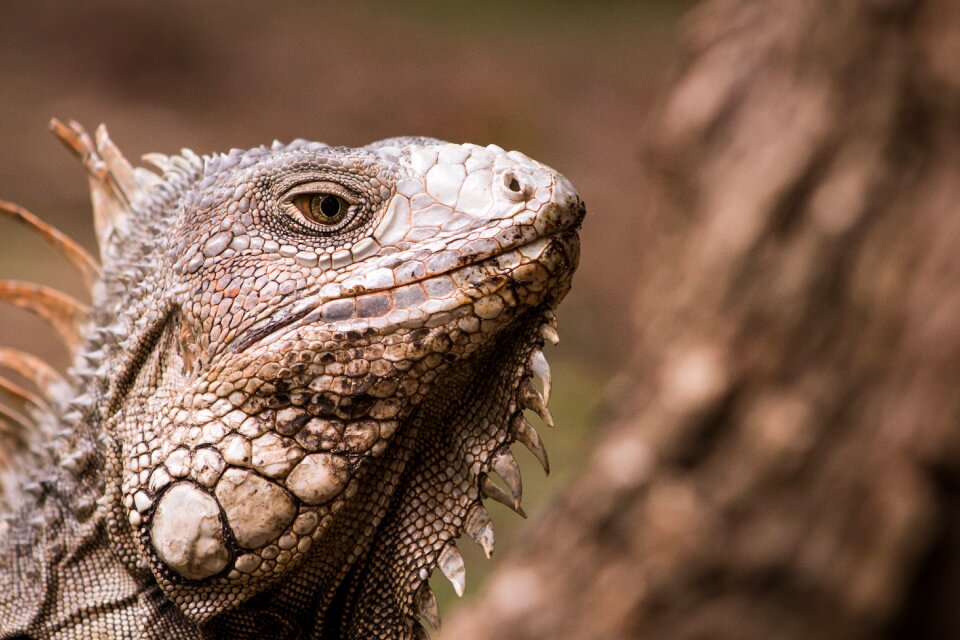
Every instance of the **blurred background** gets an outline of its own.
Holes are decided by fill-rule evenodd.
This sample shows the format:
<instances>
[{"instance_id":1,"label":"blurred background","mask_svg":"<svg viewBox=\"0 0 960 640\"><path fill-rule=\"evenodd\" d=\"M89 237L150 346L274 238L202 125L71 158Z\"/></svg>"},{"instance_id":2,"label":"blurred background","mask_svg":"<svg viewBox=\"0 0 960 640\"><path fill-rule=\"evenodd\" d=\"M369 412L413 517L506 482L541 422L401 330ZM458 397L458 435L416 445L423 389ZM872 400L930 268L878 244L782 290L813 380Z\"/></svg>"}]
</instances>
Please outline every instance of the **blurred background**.
<instances>
[{"instance_id":1,"label":"blurred background","mask_svg":"<svg viewBox=\"0 0 960 640\"><path fill-rule=\"evenodd\" d=\"M525 507L534 520L556 490L577 471L591 427L604 415L603 393L629 353L634 276L644 272L652 253L645 250L654 221L641 166L641 145L647 117L661 92L674 57L677 20L691 3L675 0L484 2L326 3L288 0L267 3L218 1L149 3L112 0L61 3L0 1L0 198L20 204L94 249L90 208L83 170L47 130L49 118L76 119L90 130L103 121L117 144L132 162L147 152L176 153L182 146L204 153L305 138L354 147L395 135L426 135L458 142L492 143L518 150L563 172L581 191L589 210L582 236L582 263L572 292L559 313L562 344L547 354L554 368L556 431L543 434L554 472L547 480L526 450L516 453L524 469ZM81 281L53 252L13 223L0 220L0 275L54 285L83 299ZM65 356L54 333L25 313L5 307L0 315L0 343L19 346L65 368ZM522 523L518 517L494 503L498 560L510 548ZM465 603L477 594L490 565L471 543L465 543L469 582ZM449 585L434 579L444 617L458 604Z\"/></svg>"}]
</instances>

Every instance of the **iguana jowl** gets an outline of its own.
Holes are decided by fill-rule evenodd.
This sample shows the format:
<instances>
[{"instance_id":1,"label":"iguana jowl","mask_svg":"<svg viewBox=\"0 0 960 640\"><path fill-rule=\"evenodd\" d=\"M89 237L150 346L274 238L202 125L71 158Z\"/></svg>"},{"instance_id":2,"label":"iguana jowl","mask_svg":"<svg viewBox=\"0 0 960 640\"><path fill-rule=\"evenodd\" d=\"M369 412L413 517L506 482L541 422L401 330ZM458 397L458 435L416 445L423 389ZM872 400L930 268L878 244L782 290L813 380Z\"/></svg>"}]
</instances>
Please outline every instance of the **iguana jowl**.
<instances>
[{"instance_id":1,"label":"iguana jowl","mask_svg":"<svg viewBox=\"0 0 960 640\"><path fill-rule=\"evenodd\" d=\"M50 318L76 354L67 379L19 351L0 349L0 365L31 377L41 396L4 379L0 391L10 402L0 410L6 518L0 528L0 638L410 638L425 635L420 619L436 626L440 620L427 579L437 565L462 593L465 571L454 541L465 531L491 553L494 534L481 498L494 498L520 511L521 482L508 445L521 441L546 465L546 453L523 413L530 408L549 424L550 373L540 347L557 339L553 311L567 291L578 259L578 228L585 212L581 199L565 177L519 153L423 138L395 138L354 149L303 141L213 155L145 156L160 172L131 167L100 127L94 143L79 125L54 122L54 131L81 158L89 174L101 260L16 206L2 202L0 210L28 224L81 268L93 288L91 308L47 288L0 282L0 297ZM490 480L491 471L502 477L509 493ZM543 394L532 383L533 373L543 379Z\"/></svg>"}]
</instances>

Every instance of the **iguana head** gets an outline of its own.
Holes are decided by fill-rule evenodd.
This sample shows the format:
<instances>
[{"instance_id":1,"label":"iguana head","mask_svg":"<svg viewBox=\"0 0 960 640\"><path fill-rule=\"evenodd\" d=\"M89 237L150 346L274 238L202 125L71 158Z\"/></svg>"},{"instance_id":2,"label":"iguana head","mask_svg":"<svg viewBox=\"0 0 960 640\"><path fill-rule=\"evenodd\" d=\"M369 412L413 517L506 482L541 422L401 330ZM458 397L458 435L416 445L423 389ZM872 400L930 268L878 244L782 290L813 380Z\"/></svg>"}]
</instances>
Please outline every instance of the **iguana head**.
<instances>
[{"instance_id":1,"label":"iguana head","mask_svg":"<svg viewBox=\"0 0 960 640\"><path fill-rule=\"evenodd\" d=\"M96 398L107 452L107 504L113 537L132 571L153 579L187 619L227 638L270 628L271 638L321 629L332 637L404 637L419 630L418 615L435 618L435 605L425 581L437 565L462 589L462 563L453 541L464 531L491 549L493 531L480 499L491 496L519 509L520 479L508 446L523 441L546 462L538 437L522 415L528 408L551 420L531 375L550 376L539 347L555 337L553 310L567 292L578 257L577 230L585 213L581 199L565 177L520 153L422 138L397 138L354 149L301 141L212 156L147 156L163 171L160 177L114 168L105 134L96 154L118 178L112 188L113 209L97 218L104 264L93 324L112 329L93 341L112 373ZM487 478L492 471L503 476L511 496Z\"/></svg>"}]
</instances>

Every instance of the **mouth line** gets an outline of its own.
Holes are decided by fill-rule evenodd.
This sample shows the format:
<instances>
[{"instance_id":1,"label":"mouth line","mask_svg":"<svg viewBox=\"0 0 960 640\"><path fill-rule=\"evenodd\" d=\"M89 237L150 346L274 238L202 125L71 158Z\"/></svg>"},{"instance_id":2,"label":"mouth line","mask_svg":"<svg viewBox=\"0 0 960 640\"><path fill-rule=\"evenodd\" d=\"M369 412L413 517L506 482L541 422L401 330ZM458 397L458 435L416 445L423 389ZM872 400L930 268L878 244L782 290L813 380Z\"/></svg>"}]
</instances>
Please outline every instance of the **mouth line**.
<instances>
[{"instance_id":1,"label":"mouth line","mask_svg":"<svg viewBox=\"0 0 960 640\"><path fill-rule=\"evenodd\" d=\"M228 345L223 355L244 351L268 337L307 319L321 309L324 303L382 293L424 282L490 261L494 261L501 257L521 250L538 242L548 242L570 235L575 235L579 227L579 221L552 232L490 254L482 255L444 271L407 282L395 287L347 292L343 295L328 299L314 293L299 299L258 327L254 326L240 339Z\"/></svg>"}]
</instances>

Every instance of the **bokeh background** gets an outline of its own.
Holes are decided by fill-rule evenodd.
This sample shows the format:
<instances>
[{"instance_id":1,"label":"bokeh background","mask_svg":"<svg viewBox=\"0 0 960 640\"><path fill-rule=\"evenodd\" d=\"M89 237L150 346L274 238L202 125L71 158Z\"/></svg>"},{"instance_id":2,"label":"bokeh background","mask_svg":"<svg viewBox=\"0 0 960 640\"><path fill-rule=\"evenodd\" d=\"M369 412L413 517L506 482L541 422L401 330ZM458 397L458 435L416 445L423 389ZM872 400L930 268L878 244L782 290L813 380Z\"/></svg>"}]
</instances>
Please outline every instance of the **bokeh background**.
<instances>
[{"instance_id":1,"label":"bokeh background","mask_svg":"<svg viewBox=\"0 0 960 640\"><path fill-rule=\"evenodd\" d=\"M147 152L175 153L183 146L205 153L302 137L352 147L394 135L423 135L517 149L560 170L579 188L589 208L583 232L582 263L572 292L559 313L562 343L547 354L554 368L557 431L544 434L554 473L546 480L527 451L516 452L524 470L526 508L533 518L550 503L550 494L576 473L583 447L618 387L610 382L629 353L631 305L636 275L644 272L654 221L640 166L645 122L672 67L677 21L690 2L676 0L616 1L600 3L495 0L481 3L417 0L407 3L274 1L267 3L210 1L157 3L105 0L77 3L2 1L0 12L0 198L19 203L94 249L87 185L80 167L46 129L50 117L74 118L90 129L105 121L114 140L132 161ZM0 221L0 275L50 284L83 298L80 279L48 248L11 222ZM67 363L54 333L26 313L4 308L0 315L0 342L29 350L64 368ZM498 548L494 563L524 531L520 519L494 503ZM464 602L476 594L491 564L467 541L468 592ZM457 605L450 586L433 579L444 617Z\"/></svg>"}]
</instances>

